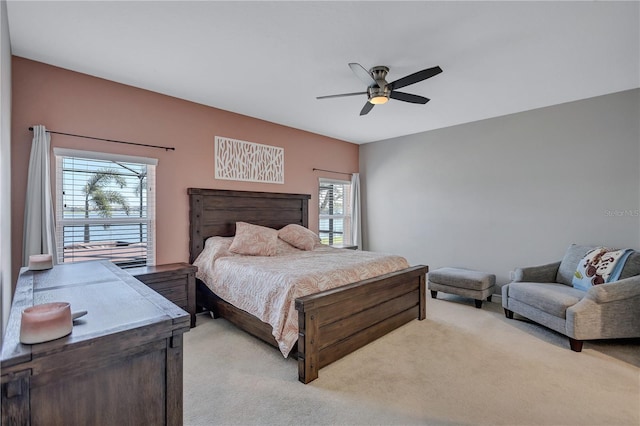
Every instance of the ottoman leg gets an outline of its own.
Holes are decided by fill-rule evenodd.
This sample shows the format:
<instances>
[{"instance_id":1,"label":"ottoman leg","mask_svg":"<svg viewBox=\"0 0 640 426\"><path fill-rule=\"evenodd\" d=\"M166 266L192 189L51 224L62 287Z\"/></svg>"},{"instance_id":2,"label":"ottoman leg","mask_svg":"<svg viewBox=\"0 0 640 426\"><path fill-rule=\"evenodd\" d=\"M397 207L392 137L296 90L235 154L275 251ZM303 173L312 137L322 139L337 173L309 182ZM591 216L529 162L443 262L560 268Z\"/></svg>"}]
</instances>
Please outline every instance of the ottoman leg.
<instances>
[{"instance_id":1,"label":"ottoman leg","mask_svg":"<svg viewBox=\"0 0 640 426\"><path fill-rule=\"evenodd\" d=\"M506 318L511 319L513 319L514 315L514 312L505 308L504 307L504 311Z\"/></svg>"},{"instance_id":2,"label":"ottoman leg","mask_svg":"<svg viewBox=\"0 0 640 426\"><path fill-rule=\"evenodd\" d=\"M475 300L475 306L478 310L479 309L482 307L482 300L476 299Z\"/></svg>"},{"instance_id":3,"label":"ottoman leg","mask_svg":"<svg viewBox=\"0 0 640 426\"><path fill-rule=\"evenodd\" d=\"M437 291L435 291L431 290L430 293L431 293L431 297L435 299L436 297L437 299Z\"/></svg>"}]
</instances>

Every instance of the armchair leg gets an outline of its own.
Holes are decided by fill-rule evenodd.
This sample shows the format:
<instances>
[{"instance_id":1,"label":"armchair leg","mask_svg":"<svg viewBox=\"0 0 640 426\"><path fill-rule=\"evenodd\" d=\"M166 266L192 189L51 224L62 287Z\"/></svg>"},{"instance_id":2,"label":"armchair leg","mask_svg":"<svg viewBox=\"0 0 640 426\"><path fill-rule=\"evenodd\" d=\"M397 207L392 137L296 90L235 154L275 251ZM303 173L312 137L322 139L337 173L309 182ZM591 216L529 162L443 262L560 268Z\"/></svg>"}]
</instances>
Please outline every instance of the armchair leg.
<instances>
[{"instance_id":1,"label":"armchair leg","mask_svg":"<svg viewBox=\"0 0 640 426\"><path fill-rule=\"evenodd\" d=\"M585 343L581 340L577 340L570 337L569 338L570 346L571 350L577 352L581 352L583 347L583 343Z\"/></svg>"},{"instance_id":2,"label":"armchair leg","mask_svg":"<svg viewBox=\"0 0 640 426\"><path fill-rule=\"evenodd\" d=\"M435 291L431 290L430 293L431 293L431 297L435 299L436 297L437 299L437 291Z\"/></svg>"},{"instance_id":3,"label":"armchair leg","mask_svg":"<svg viewBox=\"0 0 640 426\"><path fill-rule=\"evenodd\" d=\"M506 318L511 319L513 319L514 314L513 311L509 310L505 308L504 307L504 311Z\"/></svg>"}]
</instances>

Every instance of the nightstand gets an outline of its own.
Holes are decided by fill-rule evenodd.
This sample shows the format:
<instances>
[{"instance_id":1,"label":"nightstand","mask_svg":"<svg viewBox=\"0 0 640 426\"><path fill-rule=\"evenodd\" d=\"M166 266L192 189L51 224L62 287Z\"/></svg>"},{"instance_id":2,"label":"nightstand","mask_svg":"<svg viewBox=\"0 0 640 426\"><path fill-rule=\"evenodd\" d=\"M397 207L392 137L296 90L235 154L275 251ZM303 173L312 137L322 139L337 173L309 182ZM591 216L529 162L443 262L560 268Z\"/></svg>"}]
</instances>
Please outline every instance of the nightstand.
<instances>
[{"instance_id":1,"label":"nightstand","mask_svg":"<svg viewBox=\"0 0 640 426\"><path fill-rule=\"evenodd\" d=\"M196 311L195 288L195 273L198 267L185 263L173 263L170 264L140 267L127 269L128 272L140 281L189 313L191 327L195 327L196 323L195 315Z\"/></svg>"}]
</instances>

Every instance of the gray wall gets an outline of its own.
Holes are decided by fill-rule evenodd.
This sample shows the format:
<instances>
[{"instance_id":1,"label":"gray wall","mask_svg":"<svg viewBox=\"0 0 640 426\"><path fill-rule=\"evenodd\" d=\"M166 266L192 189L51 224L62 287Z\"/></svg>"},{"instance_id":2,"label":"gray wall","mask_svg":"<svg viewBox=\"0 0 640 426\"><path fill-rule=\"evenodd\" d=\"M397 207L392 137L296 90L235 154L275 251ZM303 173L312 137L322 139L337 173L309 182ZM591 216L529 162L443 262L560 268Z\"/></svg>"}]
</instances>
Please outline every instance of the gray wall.
<instances>
[{"instance_id":1,"label":"gray wall","mask_svg":"<svg viewBox=\"0 0 640 426\"><path fill-rule=\"evenodd\" d=\"M364 145L360 146L360 169L363 191L363 234L365 249L402 254L413 264L427 264L431 270L445 266L465 267L496 273L499 285L509 281L509 273L514 267L540 264L559 260L570 243L640 248L640 89L627 91Z\"/></svg>"}]
</instances>

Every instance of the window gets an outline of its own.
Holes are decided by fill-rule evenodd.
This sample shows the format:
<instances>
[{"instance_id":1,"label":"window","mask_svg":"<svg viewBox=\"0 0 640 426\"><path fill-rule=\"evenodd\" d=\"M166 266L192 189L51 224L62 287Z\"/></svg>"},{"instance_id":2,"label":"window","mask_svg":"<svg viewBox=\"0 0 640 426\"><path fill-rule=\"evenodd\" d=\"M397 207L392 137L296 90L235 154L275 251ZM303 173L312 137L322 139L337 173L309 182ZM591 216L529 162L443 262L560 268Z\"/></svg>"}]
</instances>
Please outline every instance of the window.
<instances>
[{"instance_id":1,"label":"window","mask_svg":"<svg viewBox=\"0 0 640 426\"><path fill-rule=\"evenodd\" d=\"M158 160L145 158L55 148L56 164L56 232L59 263L109 259L122 268L155 264L155 166Z\"/></svg>"},{"instance_id":2,"label":"window","mask_svg":"<svg viewBox=\"0 0 640 426\"><path fill-rule=\"evenodd\" d=\"M324 179L320 179L319 192L319 235L323 244L336 245L351 245L351 218L350 195L351 183L347 181L341 181Z\"/></svg>"}]
</instances>

